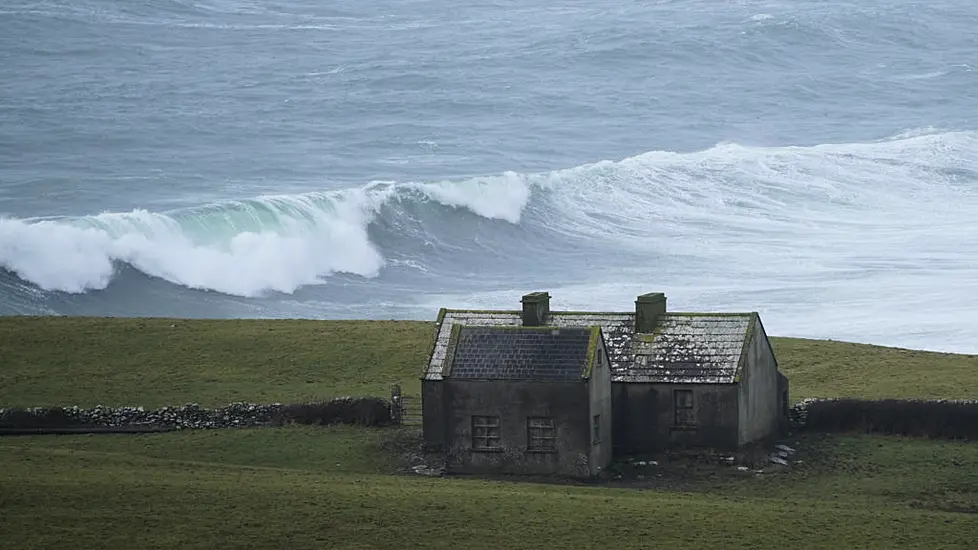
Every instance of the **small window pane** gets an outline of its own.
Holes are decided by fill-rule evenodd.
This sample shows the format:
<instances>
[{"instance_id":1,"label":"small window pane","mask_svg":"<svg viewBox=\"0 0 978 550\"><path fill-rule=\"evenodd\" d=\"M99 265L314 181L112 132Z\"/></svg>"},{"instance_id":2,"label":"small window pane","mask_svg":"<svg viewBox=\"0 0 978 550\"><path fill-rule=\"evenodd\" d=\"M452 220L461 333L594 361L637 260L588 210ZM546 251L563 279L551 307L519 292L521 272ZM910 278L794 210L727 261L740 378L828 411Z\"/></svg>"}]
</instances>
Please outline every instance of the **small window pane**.
<instances>
[{"instance_id":1,"label":"small window pane","mask_svg":"<svg viewBox=\"0 0 978 550\"><path fill-rule=\"evenodd\" d=\"M592 421L593 444L596 444L600 443L600 415L594 415Z\"/></svg>"},{"instance_id":2,"label":"small window pane","mask_svg":"<svg viewBox=\"0 0 978 550\"><path fill-rule=\"evenodd\" d=\"M675 390L674 394L675 416L675 425L691 425L695 424L695 419L693 401L693 394L692 390Z\"/></svg>"},{"instance_id":3,"label":"small window pane","mask_svg":"<svg viewBox=\"0 0 978 550\"><path fill-rule=\"evenodd\" d=\"M473 450L496 450L501 448L500 433L500 424L498 416L472 416L472 446Z\"/></svg>"},{"instance_id":4,"label":"small window pane","mask_svg":"<svg viewBox=\"0 0 978 550\"><path fill-rule=\"evenodd\" d=\"M530 417L528 420L528 441L527 446L528 450L539 451L556 451L556 433L555 424L553 418L539 417Z\"/></svg>"}]
</instances>

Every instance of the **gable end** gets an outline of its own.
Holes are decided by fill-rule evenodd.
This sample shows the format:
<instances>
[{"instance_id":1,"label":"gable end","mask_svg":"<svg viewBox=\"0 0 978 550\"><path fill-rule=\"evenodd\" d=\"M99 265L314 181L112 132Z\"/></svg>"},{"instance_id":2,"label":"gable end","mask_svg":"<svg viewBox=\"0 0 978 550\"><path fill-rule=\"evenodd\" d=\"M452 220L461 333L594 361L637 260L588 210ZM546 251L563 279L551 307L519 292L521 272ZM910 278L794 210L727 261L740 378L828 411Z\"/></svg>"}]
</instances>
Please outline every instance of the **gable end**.
<instances>
[{"instance_id":1,"label":"gable end","mask_svg":"<svg viewBox=\"0 0 978 550\"><path fill-rule=\"evenodd\" d=\"M586 363L582 374L582 378L586 379L591 377L596 355L599 347L603 347L603 336L601 328L596 326L590 328L591 332L587 350Z\"/></svg>"}]
</instances>

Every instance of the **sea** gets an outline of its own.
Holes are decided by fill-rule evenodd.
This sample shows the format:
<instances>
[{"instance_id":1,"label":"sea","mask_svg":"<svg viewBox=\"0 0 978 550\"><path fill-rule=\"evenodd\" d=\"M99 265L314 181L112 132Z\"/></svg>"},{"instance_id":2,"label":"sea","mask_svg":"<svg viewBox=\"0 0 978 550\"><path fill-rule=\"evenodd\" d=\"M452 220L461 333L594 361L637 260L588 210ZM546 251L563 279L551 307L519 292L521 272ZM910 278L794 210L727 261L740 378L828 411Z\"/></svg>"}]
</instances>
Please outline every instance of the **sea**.
<instances>
[{"instance_id":1,"label":"sea","mask_svg":"<svg viewBox=\"0 0 978 550\"><path fill-rule=\"evenodd\" d=\"M978 3L970 0L563 0L332 0L4 0L0 6L0 314L207 318L434 319L440 307L518 309L522 293L549 290L553 309L632 311L637 294L663 291L676 311L759 311L768 334L842 340L939 351L978 353Z\"/></svg>"}]
</instances>

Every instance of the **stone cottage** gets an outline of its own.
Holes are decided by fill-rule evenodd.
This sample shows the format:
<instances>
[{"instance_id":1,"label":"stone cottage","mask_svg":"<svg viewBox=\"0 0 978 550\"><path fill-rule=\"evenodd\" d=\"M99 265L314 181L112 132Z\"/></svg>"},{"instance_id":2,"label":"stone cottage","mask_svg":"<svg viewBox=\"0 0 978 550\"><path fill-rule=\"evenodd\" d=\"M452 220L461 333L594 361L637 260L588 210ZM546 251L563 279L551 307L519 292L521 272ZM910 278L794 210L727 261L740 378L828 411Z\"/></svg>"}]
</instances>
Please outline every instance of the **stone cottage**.
<instances>
[{"instance_id":1,"label":"stone cottage","mask_svg":"<svg viewBox=\"0 0 978 550\"><path fill-rule=\"evenodd\" d=\"M787 423L788 381L780 372L758 313L680 313L667 311L665 295L656 292L637 297L633 312L585 312L551 311L547 292L535 292L522 297L522 310L501 311L440 310L436 325L435 339L422 380L423 433L427 448L445 452L447 471L593 475L605 468L616 454L641 454L677 446L731 449L775 435Z\"/></svg>"}]
</instances>

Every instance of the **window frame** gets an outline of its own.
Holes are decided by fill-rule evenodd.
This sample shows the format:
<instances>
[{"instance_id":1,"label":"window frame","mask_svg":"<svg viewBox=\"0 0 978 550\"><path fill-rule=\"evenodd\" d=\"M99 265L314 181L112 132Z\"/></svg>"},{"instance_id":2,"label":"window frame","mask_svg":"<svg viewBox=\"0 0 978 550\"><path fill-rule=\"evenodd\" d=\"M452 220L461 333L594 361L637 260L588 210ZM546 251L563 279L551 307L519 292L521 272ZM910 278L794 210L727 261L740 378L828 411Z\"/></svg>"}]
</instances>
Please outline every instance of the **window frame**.
<instances>
[{"instance_id":1,"label":"window frame","mask_svg":"<svg viewBox=\"0 0 978 550\"><path fill-rule=\"evenodd\" d=\"M689 389L675 389L673 393L673 408L674 412L673 419L673 425L679 427L692 427L696 425L694 394L693 390Z\"/></svg>"},{"instance_id":2,"label":"window frame","mask_svg":"<svg viewBox=\"0 0 978 550\"><path fill-rule=\"evenodd\" d=\"M535 416L533 417L527 417L526 425L527 429L527 452L553 453L557 451L557 427L554 417L543 417Z\"/></svg>"},{"instance_id":3,"label":"window frame","mask_svg":"<svg viewBox=\"0 0 978 550\"><path fill-rule=\"evenodd\" d=\"M487 415L472 415L471 420L471 447L473 451L484 452L494 452L502 450L501 439L501 424L499 416Z\"/></svg>"}]
</instances>

